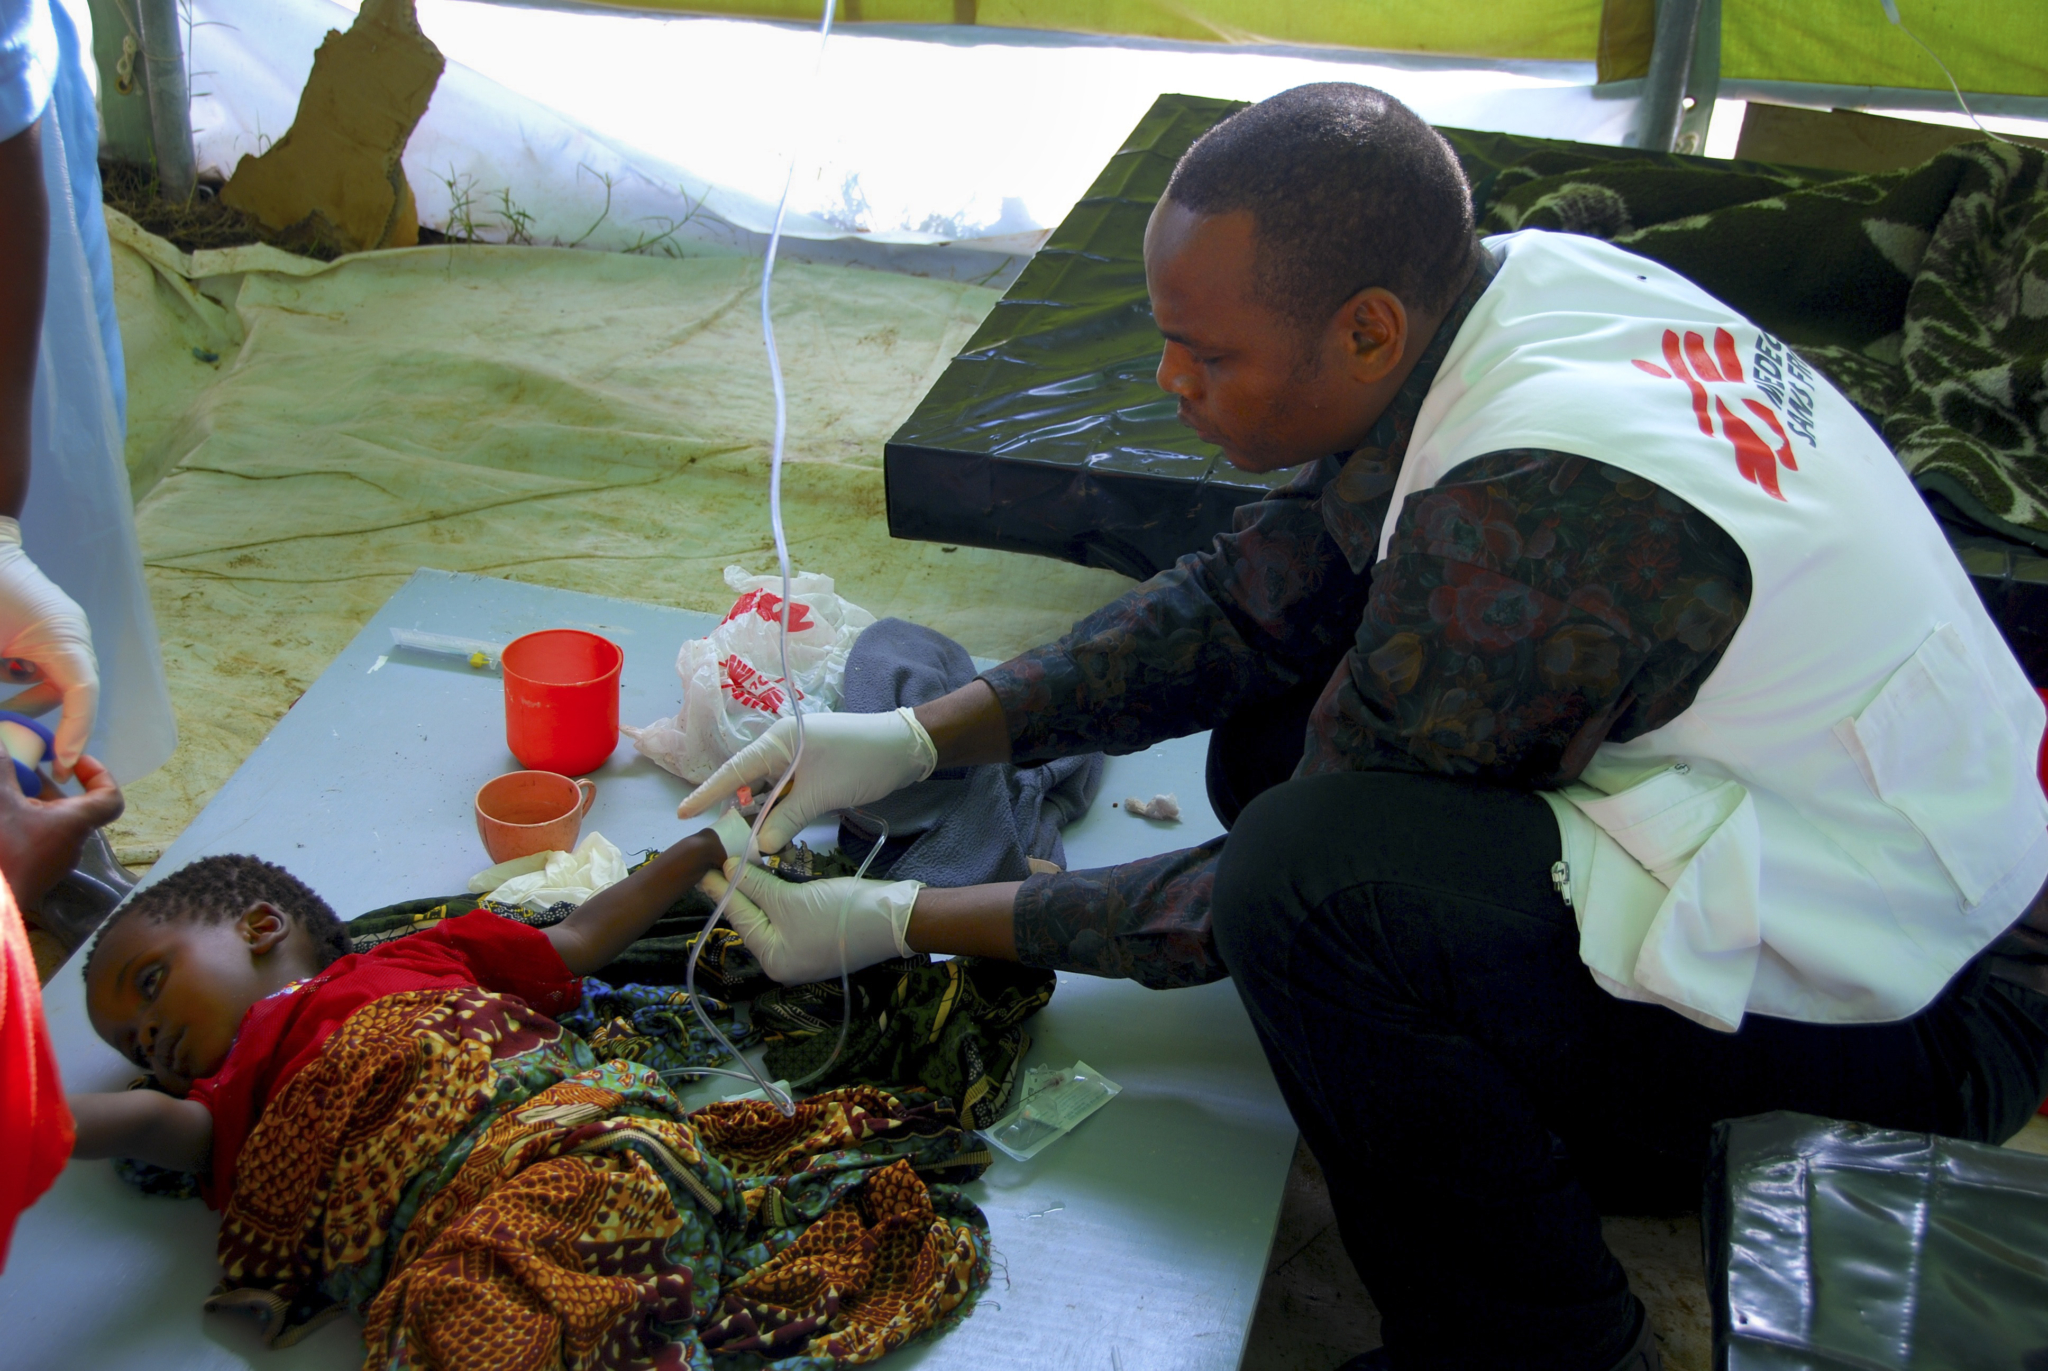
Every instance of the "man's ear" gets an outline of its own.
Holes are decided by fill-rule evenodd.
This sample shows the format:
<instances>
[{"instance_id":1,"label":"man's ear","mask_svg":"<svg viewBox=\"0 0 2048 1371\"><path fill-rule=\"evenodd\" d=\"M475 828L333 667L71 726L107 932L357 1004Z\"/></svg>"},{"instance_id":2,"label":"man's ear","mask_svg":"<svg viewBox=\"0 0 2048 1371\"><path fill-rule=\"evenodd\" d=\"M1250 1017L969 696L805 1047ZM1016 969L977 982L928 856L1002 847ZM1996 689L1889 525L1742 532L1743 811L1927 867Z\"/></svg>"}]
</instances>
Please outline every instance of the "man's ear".
<instances>
[{"instance_id":1,"label":"man's ear","mask_svg":"<svg viewBox=\"0 0 2048 1371\"><path fill-rule=\"evenodd\" d=\"M260 955L274 949L285 941L292 931L293 921L289 915L268 901L257 901L249 905L237 922L237 929L253 953Z\"/></svg>"},{"instance_id":2,"label":"man's ear","mask_svg":"<svg viewBox=\"0 0 2048 1371\"><path fill-rule=\"evenodd\" d=\"M1411 320L1401 299L1383 287L1365 287L1339 307L1332 325L1342 333L1344 357L1354 380L1364 384L1376 383L1397 369L1405 354Z\"/></svg>"}]
</instances>

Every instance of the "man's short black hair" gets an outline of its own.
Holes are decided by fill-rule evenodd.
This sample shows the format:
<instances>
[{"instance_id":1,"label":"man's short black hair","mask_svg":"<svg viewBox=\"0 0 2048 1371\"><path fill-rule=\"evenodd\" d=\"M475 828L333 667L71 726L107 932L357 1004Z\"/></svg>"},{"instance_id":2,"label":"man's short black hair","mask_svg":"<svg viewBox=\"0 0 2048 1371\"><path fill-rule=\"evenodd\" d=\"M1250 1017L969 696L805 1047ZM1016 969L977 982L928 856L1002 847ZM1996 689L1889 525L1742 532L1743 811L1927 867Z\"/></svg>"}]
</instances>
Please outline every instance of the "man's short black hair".
<instances>
[{"instance_id":1,"label":"man's short black hair","mask_svg":"<svg viewBox=\"0 0 2048 1371\"><path fill-rule=\"evenodd\" d=\"M1318 83L1293 88L1229 116L1197 140L1176 166L1166 198L1201 216L1248 211L1254 222L1258 298L1306 330L1320 330L1338 306L1364 288L1387 288L1412 311L1428 315L1449 307L1473 252L1473 215L1469 185L1447 141L1411 110L1381 90L1350 83Z\"/></svg>"},{"instance_id":2,"label":"man's short black hair","mask_svg":"<svg viewBox=\"0 0 2048 1371\"><path fill-rule=\"evenodd\" d=\"M117 923L138 917L160 922L223 923L239 917L255 903L268 901L307 931L322 967L353 950L350 939L336 913L321 897L284 868L249 855L231 854L202 858L138 892L102 926L85 958L84 969L87 975L107 932Z\"/></svg>"}]
</instances>

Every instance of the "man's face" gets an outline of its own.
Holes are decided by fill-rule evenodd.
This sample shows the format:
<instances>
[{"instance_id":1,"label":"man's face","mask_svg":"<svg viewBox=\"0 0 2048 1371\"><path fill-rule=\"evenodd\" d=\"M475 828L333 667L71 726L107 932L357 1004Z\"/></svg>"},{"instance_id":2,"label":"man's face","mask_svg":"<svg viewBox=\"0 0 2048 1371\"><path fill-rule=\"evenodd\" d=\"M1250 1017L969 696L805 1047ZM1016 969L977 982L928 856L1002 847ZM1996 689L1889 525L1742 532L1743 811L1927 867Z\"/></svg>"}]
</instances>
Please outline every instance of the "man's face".
<instances>
[{"instance_id":1,"label":"man's face","mask_svg":"<svg viewBox=\"0 0 2048 1371\"><path fill-rule=\"evenodd\" d=\"M289 917L264 903L239 919L216 923L158 922L142 914L122 919L107 931L93 961L87 987L87 1012L97 1034L141 1068L153 1072L163 1090L182 1097L193 1082L217 1072L231 1048L245 1013L259 1000L312 969L312 959L296 946L307 939Z\"/></svg>"},{"instance_id":2,"label":"man's face","mask_svg":"<svg viewBox=\"0 0 2048 1371\"><path fill-rule=\"evenodd\" d=\"M1277 470L1353 449L1365 440L1386 400L1376 387L1363 384L1352 366L1348 332L1334 316L1328 328L1309 334L1255 297L1254 227L1248 211L1204 216L1163 200L1154 212L1146 234L1146 271L1154 317L1166 342L1156 375L1159 386L1179 398L1179 418L1204 440L1220 447L1233 467L1254 472Z\"/></svg>"}]
</instances>

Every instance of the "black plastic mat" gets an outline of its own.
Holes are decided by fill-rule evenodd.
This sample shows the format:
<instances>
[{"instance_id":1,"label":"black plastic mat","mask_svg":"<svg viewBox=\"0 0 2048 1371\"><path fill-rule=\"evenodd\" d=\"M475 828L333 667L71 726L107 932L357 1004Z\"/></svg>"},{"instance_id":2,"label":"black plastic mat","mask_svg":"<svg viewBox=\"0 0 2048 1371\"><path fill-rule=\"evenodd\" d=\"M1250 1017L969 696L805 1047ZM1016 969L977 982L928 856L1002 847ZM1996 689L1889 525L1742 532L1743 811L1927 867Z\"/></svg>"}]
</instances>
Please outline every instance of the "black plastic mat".
<instances>
[{"instance_id":1,"label":"black plastic mat","mask_svg":"<svg viewBox=\"0 0 2048 1371\"><path fill-rule=\"evenodd\" d=\"M1243 103L1203 97L1163 94L884 450L889 523L892 536L1032 553L1147 577L1226 530L1233 508L1261 498L1292 475L1241 473L1176 421L1176 402L1154 383L1161 343L1149 309L1141 246L1147 220L1180 157L1197 137ZM1758 166L1503 134L1445 128L1484 212L1497 173L1539 149L1567 150L1584 159L1745 168Z\"/></svg>"},{"instance_id":2,"label":"black plastic mat","mask_svg":"<svg viewBox=\"0 0 2048 1371\"><path fill-rule=\"evenodd\" d=\"M1153 381L1161 347L1144 281L1142 242L1147 221L1178 160L1194 140L1242 102L1170 95L1160 98L884 450L891 535L1041 554L1145 578L1227 527L1231 511L1285 482L1286 474L1255 476L1236 471L1176 420L1176 402Z\"/></svg>"}]
</instances>

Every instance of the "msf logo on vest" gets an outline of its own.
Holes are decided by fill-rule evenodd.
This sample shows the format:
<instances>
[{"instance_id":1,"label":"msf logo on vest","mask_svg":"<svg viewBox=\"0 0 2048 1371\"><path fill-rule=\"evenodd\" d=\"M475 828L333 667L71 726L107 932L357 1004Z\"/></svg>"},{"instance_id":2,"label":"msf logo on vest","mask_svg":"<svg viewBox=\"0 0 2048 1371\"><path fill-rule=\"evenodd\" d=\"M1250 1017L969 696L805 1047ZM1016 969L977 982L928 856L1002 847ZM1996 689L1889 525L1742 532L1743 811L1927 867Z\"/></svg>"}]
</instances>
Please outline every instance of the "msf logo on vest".
<instances>
[{"instance_id":1,"label":"msf logo on vest","mask_svg":"<svg viewBox=\"0 0 2048 1371\"><path fill-rule=\"evenodd\" d=\"M1663 364L1634 358L1633 365L1649 375L1682 383L1690 394L1693 415L1703 436L1719 435L1731 444L1737 469L1744 478L1775 499L1785 500L1778 470L1799 471L1791 439L1795 434L1810 448L1815 446L1812 372L1786 345L1762 331L1751 357L1751 376L1746 380L1734 337L1726 329L1716 328L1711 352L1702 333L1665 329L1662 338ZM1739 392L1737 388L1763 393L1771 403Z\"/></svg>"}]
</instances>

